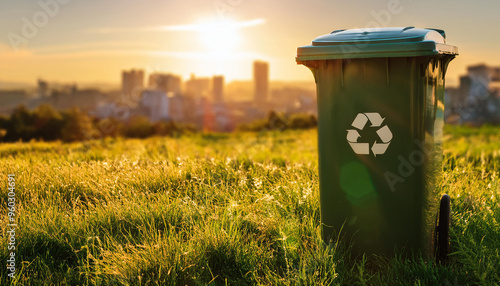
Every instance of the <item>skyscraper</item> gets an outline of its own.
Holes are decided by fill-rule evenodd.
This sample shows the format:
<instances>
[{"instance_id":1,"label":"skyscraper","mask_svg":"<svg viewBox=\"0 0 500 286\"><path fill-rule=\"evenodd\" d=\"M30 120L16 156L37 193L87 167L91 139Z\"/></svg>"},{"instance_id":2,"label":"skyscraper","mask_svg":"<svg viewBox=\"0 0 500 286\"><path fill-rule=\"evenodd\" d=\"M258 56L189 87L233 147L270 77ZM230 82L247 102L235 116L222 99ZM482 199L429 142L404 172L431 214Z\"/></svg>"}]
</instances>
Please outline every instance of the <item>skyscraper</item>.
<instances>
[{"instance_id":1,"label":"skyscraper","mask_svg":"<svg viewBox=\"0 0 500 286\"><path fill-rule=\"evenodd\" d=\"M198 99L202 97L208 97L210 93L210 78L197 78L192 74L190 78L186 83L186 94L191 97L194 98Z\"/></svg>"},{"instance_id":2,"label":"skyscraper","mask_svg":"<svg viewBox=\"0 0 500 286\"><path fill-rule=\"evenodd\" d=\"M39 97L43 98L48 96L49 93L48 88L48 82L44 81L40 79L38 81L38 93Z\"/></svg>"},{"instance_id":3,"label":"skyscraper","mask_svg":"<svg viewBox=\"0 0 500 286\"><path fill-rule=\"evenodd\" d=\"M259 107L263 107L266 105L268 96L269 68L268 63L260 61L255 61L253 67L254 92L254 100L255 104Z\"/></svg>"},{"instance_id":4,"label":"skyscraper","mask_svg":"<svg viewBox=\"0 0 500 286\"><path fill-rule=\"evenodd\" d=\"M161 90L144 90L142 93L141 102L141 106L146 109L146 111L151 122L156 122L160 120L165 120L169 118L169 100L166 93Z\"/></svg>"},{"instance_id":5,"label":"skyscraper","mask_svg":"<svg viewBox=\"0 0 500 286\"><path fill-rule=\"evenodd\" d=\"M128 96L135 97L139 98L144 87L144 71L142 70L136 70L132 69L131 71L123 71L122 74L122 91L123 95Z\"/></svg>"},{"instance_id":6,"label":"skyscraper","mask_svg":"<svg viewBox=\"0 0 500 286\"><path fill-rule=\"evenodd\" d=\"M212 89L213 99L215 103L221 103L225 100L223 99L224 81L224 76L214 76L213 79L213 84Z\"/></svg>"},{"instance_id":7,"label":"skyscraper","mask_svg":"<svg viewBox=\"0 0 500 286\"><path fill-rule=\"evenodd\" d=\"M148 83L151 88L164 91L166 93L172 92L172 93L176 94L180 92L181 86L181 77L170 74L153 73L149 76L149 80Z\"/></svg>"}]
</instances>

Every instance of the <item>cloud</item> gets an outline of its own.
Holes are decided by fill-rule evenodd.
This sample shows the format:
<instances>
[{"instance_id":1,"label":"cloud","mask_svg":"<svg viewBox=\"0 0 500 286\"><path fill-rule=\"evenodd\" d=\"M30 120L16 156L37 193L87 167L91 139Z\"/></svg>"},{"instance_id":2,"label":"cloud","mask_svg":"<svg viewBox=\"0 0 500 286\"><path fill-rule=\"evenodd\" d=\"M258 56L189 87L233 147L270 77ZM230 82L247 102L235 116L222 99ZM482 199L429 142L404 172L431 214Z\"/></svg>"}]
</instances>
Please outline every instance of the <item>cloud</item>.
<instances>
[{"instance_id":1,"label":"cloud","mask_svg":"<svg viewBox=\"0 0 500 286\"><path fill-rule=\"evenodd\" d=\"M119 33L142 32L147 32L170 31L202 31L208 28L215 28L222 27L227 28L238 29L260 25L265 23L267 20L259 18L247 21L238 22L234 21L223 21L203 23L180 25L156 26L134 27L124 28L112 27L108 27L92 29L87 30L84 32L91 34L106 34Z\"/></svg>"},{"instance_id":2,"label":"cloud","mask_svg":"<svg viewBox=\"0 0 500 286\"><path fill-rule=\"evenodd\" d=\"M257 58L263 58L264 56L260 54L252 52L237 52L229 53L207 52L189 52L167 51L150 51L149 55L161 57L170 57L175 58L188 59L205 60L215 58L223 58L229 60L254 59Z\"/></svg>"},{"instance_id":3,"label":"cloud","mask_svg":"<svg viewBox=\"0 0 500 286\"><path fill-rule=\"evenodd\" d=\"M251 52L245 51L226 53L220 49L216 49L216 51L185 51L165 50L165 44L145 42L126 41L104 41L73 43L66 43L58 45L51 45L38 47L30 49L22 49L18 52L14 52L9 46L0 44L0 59L28 58L35 59L67 59L105 57L142 56L165 57L183 59L196 59L203 60L213 58L236 59L247 59L263 57ZM106 27L88 30L85 32L96 34L128 33L133 32L161 32L190 31L203 33L208 32L220 34L226 32L264 24L266 21L263 19L255 19L247 21L233 21L223 20L211 22L202 22L194 24L182 25L158 26L149 26L125 28L121 28Z\"/></svg>"},{"instance_id":4,"label":"cloud","mask_svg":"<svg viewBox=\"0 0 500 286\"><path fill-rule=\"evenodd\" d=\"M150 26L146 27L131 27L127 28L107 27L102 28L90 29L86 30L85 32L91 34L106 34L119 33L140 32L141 32L162 31L161 26Z\"/></svg>"},{"instance_id":5,"label":"cloud","mask_svg":"<svg viewBox=\"0 0 500 286\"><path fill-rule=\"evenodd\" d=\"M10 46L2 44L0 44L0 59L15 59L30 58L34 56L33 52L29 50L25 49L20 49L16 51Z\"/></svg>"},{"instance_id":6,"label":"cloud","mask_svg":"<svg viewBox=\"0 0 500 286\"><path fill-rule=\"evenodd\" d=\"M13 51L0 53L0 59L6 60L23 59L47 59L51 60L58 59L72 59L99 58L103 57L108 58L116 57L145 56L149 57L170 58L197 60L204 60L214 58L222 58L232 60L262 58L262 55L252 52L239 52L229 53L207 52L183 51L167 51L159 49L141 49L133 48L131 44L129 48L116 50L112 49L103 49L98 47L103 43L88 43L88 49L81 51L76 51L72 49L65 49L69 46L63 45L50 47L51 51L46 47L41 49L29 50L22 50L18 52ZM5 50L9 48L4 45L0 45L1 50ZM125 43L119 43L122 45Z\"/></svg>"},{"instance_id":7,"label":"cloud","mask_svg":"<svg viewBox=\"0 0 500 286\"><path fill-rule=\"evenodd\" d=\"M184 25L179 25L163 26L162 29L169 31L202 31L208 28L226 27L230 27L236 29L255 26L260 25L265 23L265 19L256 19L242 22L224 21L215 22Z\"/></svg>"},{"instance_id":8,"label":"cloud","mask_svg":"<svg viewBox=\"0 0 500 286\"><path fill-rule=\"evenodd\" d=\"M117 41L98 41L96 42L89 42L73 43L54 45L39 47L35 49L36 53L40 55L52 54L59 53L65 53L73 51L90 51L98 49L101 50L112 50L117 51L131 49L138 49L147 50L154 49L158 48L158 45L146 42Z\"/></svg>"}]
</instances>

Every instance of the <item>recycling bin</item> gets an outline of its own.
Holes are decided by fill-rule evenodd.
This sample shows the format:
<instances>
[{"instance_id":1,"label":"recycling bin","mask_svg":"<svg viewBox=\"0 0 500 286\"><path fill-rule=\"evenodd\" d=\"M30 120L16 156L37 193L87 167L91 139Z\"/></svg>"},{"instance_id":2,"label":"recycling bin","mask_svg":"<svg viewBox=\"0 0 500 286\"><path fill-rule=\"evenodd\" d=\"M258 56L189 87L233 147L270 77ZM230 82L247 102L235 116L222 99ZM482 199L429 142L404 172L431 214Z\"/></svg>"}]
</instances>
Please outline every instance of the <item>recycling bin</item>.
<instances>
[{"instance_id":1,"label":"recycling bin","mask_svg":"<svg viewBox=\"0 0 500 286\"><path fill-rule=\"evenodd\" d=\"M446 44L444 31L437 29L420 29L412 27L337 30L314 39L311 45L298 47L296 61L308 67L313 73L317 88L320 207L323 238L326 243L343 239L351 243L353 252L391 256L398 252L406 255L418 253L427 258L435 257L437 250L446 254L448 248L449 210L449 197L441 195L438 187L441 177L445 74L448 64L458 53L457 47Z\"/></svg>"}]
</instances>

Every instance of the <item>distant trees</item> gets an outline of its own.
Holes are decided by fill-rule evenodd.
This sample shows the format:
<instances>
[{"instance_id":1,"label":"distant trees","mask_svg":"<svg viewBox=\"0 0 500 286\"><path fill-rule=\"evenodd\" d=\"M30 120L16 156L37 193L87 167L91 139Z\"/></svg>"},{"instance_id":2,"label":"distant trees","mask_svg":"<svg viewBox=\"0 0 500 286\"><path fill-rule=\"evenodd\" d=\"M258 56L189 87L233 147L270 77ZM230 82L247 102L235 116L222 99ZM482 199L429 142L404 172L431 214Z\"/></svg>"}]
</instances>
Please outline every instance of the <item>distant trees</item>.
<instances>
[{"instance_id":1,"label":"distant trees","mask_svg":"<svg viewBox=\"0 0 500 286\"><path fill-rule=\"evenodd\" d=\"M243 131L251 131L274 130L297 129L306 129L313 128L317 127L317 119L315 115L309 114L292 114L288 116L278 113L274 111L270 111L268 115L267 119L257 120L251 123L247 124L243 124L238 127L238 130Z\"/></svg>"},{"instance_id":2,"label":"distant trees","mask_svg":"<svg viewBox=\"0 0 500 286\"><path fill-rule=\"evenodd\" d=\"M65 124L63 117L60 113L55 110L51 105L46 104L42 104L34 110L33 115L33 120L35 131L34 138L41 139L47 141L55 140L61 138L61 132Z\"/></svg>"},{"instance_id":3,"label":"distant trees","mask_svg":"<svg viewBox=\"0 0 500 286\"><path fill-rule=\"evenodd\" d=\"M108 118L99 119L95 118L93 122L94 125L100 134L104 137L114 137L123 136L121 135L125 133L125 126L123 122L117 119L112 117L108 117Z\"/></svg>"},{"instance_id":4,"label":"distant trees","mask_svg":"<svg viewBox=\"0 0 500 286\"><path fill-rule=\"evenodd\" d=\"M12 141L21 139L25 141L30 139L34 137L35 133L34 119L33 114L23 105L19 105L14 111L10 117L10 119L5 122L2 128L6 130L6 134L3 139L7 141Z\"/></svg>"},{"instance_id":5,"label":"distant trees","mask_svg":"<svg viewBox=\"0 0 500 286\"><path fill-rule=\"evenodd\" d=\"M168 136L175 136L187 133L195 133L197 128L193 125L186 124L182 124L182 125L173 121L171 121L165 122L162 121L158 122L153 125L155 135Z\"/></svg>"},{"instance_id":6,"label":"distant trees","mask_svg":"<svg viewBox=\"0 0 500 286\"><path fill-rule=\"evenodd\" d=\"M54 109L51 105L43 104L31 111L23 105L18 106L10 116L0 116L0 142L28 141L33 139L46 141L61 140L67 142L81 141L109 137L118 137L145 138L151 136L176 136L187 133L195 133L196 129L193 125L181 124L171 121L162 121L153 123L145 116L134 116L126 123L114 118L108 118L100 119L92 117L76 108L60 112ZM271 111L267 118L239 126L237 130L244 131L278 130L293 129L302 129L313 128L317 126L317 120L314 115L306 114L298 114L286 115Z\"/></svg>"},{"instance_id":7,"label":"distant trees","mask_svg":"<svg viewBox=\"0 0 500 286\"><path fill-rule=\"evenodd\" d=\"M109 118L99 119L90 116L76 108L61 112L54 109L51 105L44 104L31 111L23 105L18 106L14 111L11 116L0 116L0 142L28 141L33 139L46 141L61 140L67 142L81 141L109 137L117 137L121 136L137 138L144 138L155 135L166 136L170 136L195 132L195 128L193 126L171 122L161 122L151 123L147 117L139 116L133 117L126 124L114 118Z\"/></svg>"},{"instance_id":8,"label":"distant trees","mask_svg":"<svg viewBox=\"0 0 500 286\"><path fill-rule=\"evenodd\" d=\"M0 142L6 136L7 132L8 131L4 128L7 126L9 119L9 118L4 116L0 116Z\"/></svg>"},{"instance_id":9,"label":"distant trees","mask_svg":"<svg viewBox=\"0 0 500 286\"><path fill-rule=\"evenodd\" d=\"M176 123L172 121L162 121L151 123L148 118L141 116L136 116L131 119L127 125L125 133L126 137L139 138L145 138L153 135L168 136L173 136L180 135L186 133L194 133L196 130L194 126L183 124Z\"/></svg>"},{"instance_id":10,"label":"distant trees","mask_svg":"<svg viewBox=\"0 0 500 286\"><path fill-rule=\"evenodd\" d=\"M288 124L291 129L305 129L317 127L318 123L316 116L315 116L311 114L292 114L288 120L289 124Z\"/></svg>"},{"instance_id":11,"label":"distant trees","mask_svg":"<svg viewBox=\"0 0 500 286\"><path fill-rule=\"evenodd\" d=\"M91 120L88 115L87 115L76 108L71 108L68 112L64 113L64 125L61 131L61 139L66 142L81 141L98 138L99 136L98 131L94 127Z\"/></svg>"},{"instance_id":12,"label":"distant trees","mask_svg":"<svg viewBox=\"0 0 500 286\"><path fill-rule=\"evenodd\" d=\"M147 117L141 116L137 116L130 119L126 133L125 133L127 137L138 138L145 138L150 136L153 135L154 131L154 127L153 126Z\"/></svg>"}]
</instances>

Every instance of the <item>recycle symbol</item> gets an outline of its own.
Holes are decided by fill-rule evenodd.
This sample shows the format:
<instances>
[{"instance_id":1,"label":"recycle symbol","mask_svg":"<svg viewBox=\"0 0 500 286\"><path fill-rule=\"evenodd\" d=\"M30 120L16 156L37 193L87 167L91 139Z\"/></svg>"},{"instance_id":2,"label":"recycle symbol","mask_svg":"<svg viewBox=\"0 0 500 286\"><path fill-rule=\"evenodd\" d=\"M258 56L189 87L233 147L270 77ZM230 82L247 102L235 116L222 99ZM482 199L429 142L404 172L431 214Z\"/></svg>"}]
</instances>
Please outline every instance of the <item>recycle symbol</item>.
<instances>
[{"instance_id":1,"label":"recycle symbol","mask_svg":"<svg viewBox=\"0 0 500 286\"><path fill-rule=\"evenodd\" d=\"M358 113L352 124L356 129L347 129L347 140L349 144L353 150L356 154L366 155L370 155L370 143L365 143L357 142L359 137L362 137L357 130L363 130L369 120L372 127L380 127L376 132L379 137L381 142L377 142L377 140L372 144L371 149L374 156L380 155L385 153L393 137L392 133L387 125L381 126L385 118L382 118L379 113L374 112L372 113Z\"/></svg>"}]
</instances>

